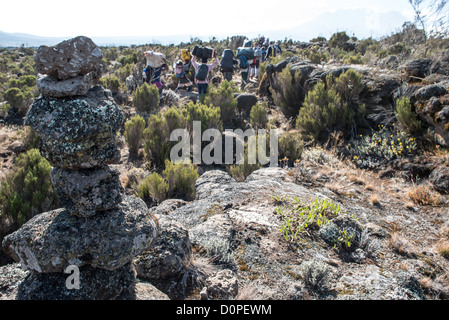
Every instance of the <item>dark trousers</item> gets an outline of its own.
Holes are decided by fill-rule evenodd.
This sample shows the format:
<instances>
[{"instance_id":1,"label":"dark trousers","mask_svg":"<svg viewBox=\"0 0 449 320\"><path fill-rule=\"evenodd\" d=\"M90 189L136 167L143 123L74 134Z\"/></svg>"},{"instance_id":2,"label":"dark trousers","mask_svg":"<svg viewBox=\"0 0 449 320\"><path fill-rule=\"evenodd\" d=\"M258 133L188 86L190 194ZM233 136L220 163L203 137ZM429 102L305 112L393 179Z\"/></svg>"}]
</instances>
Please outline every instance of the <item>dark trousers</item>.
<instances>
[{"instance_id":1,"label":"dark trousers","mask_svg":"<svg viewBox=\"0 0 449 320\"><path fill-rule=\"evenodd\" d=\"M199 95L200 96L205 95L207 93L208 85L207 83L201 83L197 84Z\"/></svg>"}]
</instances>

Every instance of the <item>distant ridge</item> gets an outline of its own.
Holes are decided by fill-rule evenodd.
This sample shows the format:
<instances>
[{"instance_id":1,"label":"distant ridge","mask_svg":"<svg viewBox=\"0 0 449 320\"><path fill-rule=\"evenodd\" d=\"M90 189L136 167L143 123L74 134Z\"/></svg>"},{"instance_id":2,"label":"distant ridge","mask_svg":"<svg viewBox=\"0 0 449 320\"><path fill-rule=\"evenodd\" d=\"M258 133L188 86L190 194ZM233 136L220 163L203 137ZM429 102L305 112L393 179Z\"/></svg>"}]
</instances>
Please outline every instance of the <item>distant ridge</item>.
<instances>
[{"instance_id":1,"label":"distant ridge","mask_svg":"<svg viewBox=\"0 0 449 320\"><path fill-rule=\"evenodd\" d=\"M320 36L328 38L336 32L342 31L346 31L349 36L355 35L358 39L365 39L370 37L377 38L390 35L394 32L400 30L402 26L407 19L398 12L394 11L383 13L378 13L365 9L346 9L323 14L308 22L302 23L298 19L298 25L292 28L281 29L261 30L258 32L250 32L239 34L252 38L262 35L273 40L284 40L285 38L292 39L296 41L309 41L313 38ZM181 35L159 36L155 35L141 36L96 37L85 34L82 35L90 37L98 46L123 46L153 44L162 44L164 45L184 43L190 42L191 37L207 41L214 37L218 40L233 36L235 34L197 35ZM38 47L42 45L53 45L72 37L43 37L29 34L17 33L8 33L0 31L0 47L19 47L23 44L27 47Z\"/></svg>"}]
</instances>

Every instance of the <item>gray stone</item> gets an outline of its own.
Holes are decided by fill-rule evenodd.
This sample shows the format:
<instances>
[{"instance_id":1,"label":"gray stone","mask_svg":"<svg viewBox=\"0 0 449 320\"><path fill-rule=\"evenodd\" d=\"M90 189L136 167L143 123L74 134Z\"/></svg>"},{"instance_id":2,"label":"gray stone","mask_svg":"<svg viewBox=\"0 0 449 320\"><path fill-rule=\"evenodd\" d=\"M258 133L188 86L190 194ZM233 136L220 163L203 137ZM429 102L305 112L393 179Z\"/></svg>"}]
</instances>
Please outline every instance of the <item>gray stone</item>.
<instances>
[{"instance_id":1,"label":"gray stone","mask_svg":"<svg viewBox=\"0 0 449 320\"><path fill-rule=\"evenodd\" d=\"M17 300L109 300L116 299L123 292L133 288L135 280L135 274L131 263L127 263L122 267L113 271L104 270L90 267L90 266L81 267L79 271L79 282L80 288L69 290L66 285L67 278L71 275L63 272L51 273L31 273L24 281L20 283L18 289Z\"/></svg>"},{"instance_id":2,"label":"gray stone","mask_svg":"<svg viewBox=\"0 0 449 320\"><path fill-rule=\"evenodd\" d=\"M430 181L433 185L436 190L443 194L449 194L449 167L445 166L443 167L439 167L437 168L430 174L429 179Z\"/></svg>"},{"instance_id":3,"label":"gray stone","mask_svg":"<svg viewBox=\"0 0 449 320\"><path fill-rule=\"evenodd\" d=\"M224 270L219 272L215 275L206 279L206 288L202 290L202 299L221 299L228 300L232 299L236 297L238 293L238 281L236 277L231 270Z\"/></svg>"},{"instance_id":4,"label":"gray stone","mask_svg":"<svg viewBox=\"0 0 449 320\"><path fill-rule=\"evenodd\" d=\"M116 145L116 132L121 129L125 119L123 112L115 103L109 91L100 86L95 86L84 96L64 98L41 97L34 102L27 114L24 124L31 126L38 134L42 140L41 153L53 166L69 169L81 169L99 167L112 163L118 162L120 158L120 153Z\"/></svg>"},{"instance_id":5,"label":"gray stone","mask_svg":"<svg viewBox=\"0 0 449 320\"><path fill-rule=\"evenodd\" d=\"M175 278L177 279L185 273L190 262L192 251L188 231L175 221L165 217L163 217L159 220L161 232L157 240L150 250L146 251L135 258L134 263L137 272L137 276L142 279L152 280L152 283L167 280L165 279Z\"/></svg>"},{"instance_id":6,"label":"gray stone","mask_svg":"<svg viewBox=\"0 0 449 320\"><path fill-rule=\"evenodd\" d=\"M58 194L59 199L64 208L73 214L82 217L90 217L95 215L100 211L115 209L122 200L122 195L124 191L120 181L120 172L116 169L111 169L107 167L96 169L88 169L76 171L58 168L53 168L50 175L52 183Z\"/></svg>"},{"instance_id":7,"label":"gray stone","mask_svg":"<svg viewBox=\"0 0 449 320\"><path fill-rule=\"evenodd\" d=\"M252 107L257 104L258 100L257 98L258 97L253 94L242 93L240 94L236 94L235 97L237 101L237 108L239 111L243 111L245 114L249 115Z\"/></svg>"},{"instance_id":8,"label":"gray stone","mask_svg":"<svg viewBox=\"0 0 449 320\"><path fill-rule=\"evenodd\" d=\"M446 87L442 85L437 84L433 84L422 88L420 89L414 94L414 98L419 101L421 102L426 101L433 97L439 97L445 95L447 92Z\"/></svg>"},{"instance_id":9,"label":"gray stone","mask_svg":"<svg viewBox=\"0 0 449 320\"><path fill-rule=\"evenodd\" d=\"M158 228L154 219L149 215L148 208L142 200L134 197L126 197L117 210L107 211L88 219L78 217L71 214L68 210L60 209L38 215L32 218L17 231L5 237L2 244L4 250L18 262L20 261L24 269L45 273L61 272L69 265L76 265L80 267L85 265L108 270L114 270L120 268L139 254L150 248L157 238Z\"/></svg>"},{"instance_id":10,"label":"gray stone","mask_svg":"<svg viewBox=\"0 0 449 320\"><path fill-rule=\"evenodd\" d=\"M79 76L83 76L94 71L98 78L101 74L101 63L103 55L101 51L91 39L83 36L80 36L75 38L64 41L54 46L41 46L37 51L35 56L36 68L39 73L50 75L61 80L65 80Z\"/></svg>"},{"instance_id":11,"label":"gray stone","mask_svg":"<svg viewBox=\"0 0 449 320\"><path fill-rule=\"evenodd\" d=\"M37 82L38 88L42 95L50 97L62 98L63 97L85 95L92 86L93 84L93 73L88 73L88 74L65 80L59 80L51 76L44 76L39 78Z\"/></svg>"}]
</instances>

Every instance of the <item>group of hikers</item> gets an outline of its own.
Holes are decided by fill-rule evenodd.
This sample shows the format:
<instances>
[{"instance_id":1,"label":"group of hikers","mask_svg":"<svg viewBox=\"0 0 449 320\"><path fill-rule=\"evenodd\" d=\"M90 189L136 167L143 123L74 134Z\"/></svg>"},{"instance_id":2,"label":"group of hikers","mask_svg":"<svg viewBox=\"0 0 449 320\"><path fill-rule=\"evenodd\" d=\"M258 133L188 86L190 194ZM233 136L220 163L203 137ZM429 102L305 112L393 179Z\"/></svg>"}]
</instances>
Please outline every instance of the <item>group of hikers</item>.
<instances>
[{"instance_id":1,"label":"group of hikers","mask_svg":"<svg viewBox=\"0 0 449 320\"><path fill-rule=\"evenodd\" d=\"M190 78L192 67L194 71L194 82L198 90L199 97L206 95L210 81L209 73L219 66L224 80L231 81L235 70L240 70L242 81L242 86L248 83L248 79L258 78L260 66L260 64L266 61L272 61L273 58L282 53L281 47L273 41L261 37L253 46L250 40L244 42L243 47L238 48L236 56L231 49L225 49L219 62L214 49L196 46L191 53L188 49L181 49L181 59L174 63L173 66L178 83L176 91L183 90L187 92L191 91L194 86ZM147 83L156 85L159 90L162 90L161 76L163 71L168 70L167 62L163 54L150 51L145 52L147 60L147 65L144 71L144 79ZM208 63L210 59L214 59L213 63Z\"/></svg>"}]
</instances>

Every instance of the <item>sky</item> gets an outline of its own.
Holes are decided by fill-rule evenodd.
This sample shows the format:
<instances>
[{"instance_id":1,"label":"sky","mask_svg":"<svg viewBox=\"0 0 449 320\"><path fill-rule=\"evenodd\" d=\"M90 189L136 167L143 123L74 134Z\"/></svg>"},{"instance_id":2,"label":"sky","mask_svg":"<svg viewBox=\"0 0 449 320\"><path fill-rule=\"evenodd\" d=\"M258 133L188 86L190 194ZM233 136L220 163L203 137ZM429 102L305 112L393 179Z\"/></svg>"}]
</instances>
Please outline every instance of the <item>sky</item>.
<instances>
[{"instance_id":1,"label":"sky","mask_svg":"<svg viewBox=\"0 0 449 320\"><path fill-rule=\"evenodd\" d=\"M141 36L154 34L159 36L188 34L194 37L207 34L228 35L238 35L259 30L291 28L311 20L324 13L344 9L355 9L364 8L370 10L373 14L394 11L413 21L414 15L408 0L298 0L294 1L280 0L258 0L249 2L235 1L222 1L150 0L145 1L135 0L71 0L30 0L8 1L3 0L0 6L0 31L12 33L25 33L48 37L72 37L83 35L91 37L100 36Z\"/></svg>"}]
</instances>

